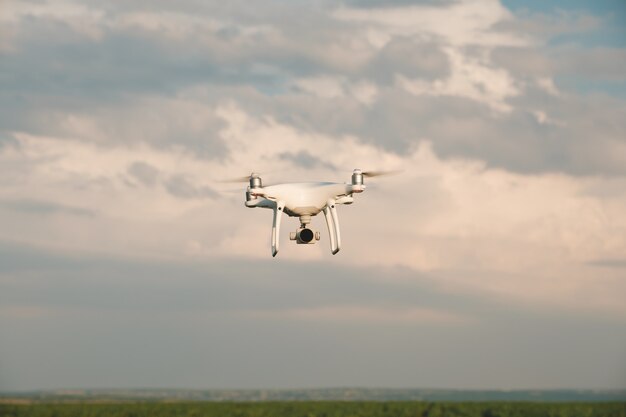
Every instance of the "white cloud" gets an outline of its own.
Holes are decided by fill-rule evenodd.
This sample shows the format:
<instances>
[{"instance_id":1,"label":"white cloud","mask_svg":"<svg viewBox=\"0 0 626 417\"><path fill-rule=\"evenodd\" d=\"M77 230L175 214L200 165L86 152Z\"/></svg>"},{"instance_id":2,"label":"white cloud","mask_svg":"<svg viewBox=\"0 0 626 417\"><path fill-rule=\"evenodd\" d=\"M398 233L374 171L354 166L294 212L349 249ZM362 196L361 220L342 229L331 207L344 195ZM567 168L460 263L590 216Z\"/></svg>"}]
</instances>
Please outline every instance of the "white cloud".
<instances>
[{"instance_id":1,"label":"white cloud","mask_svg":"<svg viewBox=\"0 0 626 417\"><path fill-rule=\"evenodd\" d=\"M368 33L379 33L372 38L373 44L381 47L394 36L408 36L418 39L436 39L444 45L451 64L450 75L433 81L426 81L422 79L409 79L402 76L397 77L400 85L413 94L448 95L466 97L486 104L496 111L508 111L512 108L504 102L506 98L517 95L519 91L513 79L504 69L496 67L489 61L489 51L496 46L520 46L529 44L529 40L522 35L495 31L494 24L513 20L512 14L497 1L462 1L443 8L427 5L382 9L340 9L334 14L337 19L362 22L372 27Z\"/></svg>"},{"instance_id":2,"label":"white cloud","mask_svg":"<svg viewBox=\"0 0 626 417\"><path fill-rule=\"evenodd\" d=\"M426 5L411 6L379 9L359 9L341 8L334 13L334 17L341 20L367 22L392 35L414 36L418 35L439 38L452 45L458 46L477 45L522 45L529 42L524 36L494 31L492 26L502 21L513 19L512 14L496 0L470 0L453 3L445 7ZM382 39L380 34L373 39Z\"/></svg>"},{"instance_id":3,"label":"white cloud","mask_svg":"<svg viewBox=\"0 0 626 417\"><path fill-rule=\"evenodd\" d=\"M301 78L294 82L294 86L302 91L328 99L345 95L343 85L342 85L345 81L338 77L320 76L321 77L309 78Z\"/></svg>"},{"instance_id":4,"label":"white cloud","mask_svg":"<svg viewBox=\"0 0 626 417\"><path fill-rule=\"evenodd\" d=\"M429 82L418 79L412 80L398 75L398 83L408 91L417 95L444 95L464 97L489 105L493 110L507 112L513 108L504 101L508 98L520 94L514 80L505 70L493 67L474 57L468 56L454 49L447 49L451 64L451 74L449 78Z\"/></svg>"},{"instance_id":5,"label":"white cloud","mask_svg":"<svg viewBox=\"0 0 626 417\"><path fill-rule=\"evenodd\" d=\"M77 2L61 0L63 1L45 2L12 2L3 4L2 14L0 14L0 21L3 25L10 24L17 24L21 19L28 18L43 18L65 23L75 32L82 35L91 40L100 40L103 36L103 31L101 25L105 14L103 10L83 5Z\"/></svg>"},{"instance_id":6,"label":"white cloud","mask_svg":"<svg viewBox=\"0 0 626 417\"><path fill-rule=\"evenodd\" d=\"M331 100L337 98L342 98L351 97L355 99L360 103L367 105L374 103L378 93L378 87L373 83L366 81L351 81L345 77L327 76L318 76L316 77L300 78L296 79L292 82L292 86L297 92L315 96L324 99Z\"/></svg>"},{"instance_id":7,"label":"white cloud","mask_svg":"<svg viewBox=\"0 0 626 417\"><path fill-rule=\"evenodd\" d=\"M17 225L30 224L30 228L5 226L0 237L67 249L129 253L175 258L236 256L258 258L269 257L270 212L243 208L243 192L225 195L219 199L179 199L163 188L128 184L127 168L138 160L157 168L162 175L183 175L198 186L206 185L221 188L210 180L232 177L269 167L289 174L290 180L348 180L351 168L378 169L405 168L403 175L370 182L371 189L356 198L356 204L340 208L344 247L336 258L329 255L325 224L316 218L313 225L324 237L317 245L295 245L286 238L298 223L293 219L284 219L280 258L336 262L360 266L403 266L429 273L443 285L470 291L484 292L522 302L533 302L570 308L585 299L586 308L624 312L620 295L624 284L617 279L620 269L600 273L597 267L586 265L590 260L620 258L626 251L625 195L606 200L589 194L588 190L601 187L606 180L600 177L576 178L565 175L548 174L528 176L485 167L482 163L463 160L440 160L426 144L403 156L385 152L375 146L362 144L355 138L341 138L299 131L269 117L252 117L233 103L223 104L213 112L226 123L220 134L229 150L227 161L199 160L182 151L159 150L143 145L102 148L96 144L16 133L19 147L5 147L0 154L2 166L31 163L34 168L2 190L1 198L34 198L84 208L99 213L95 219L68 214L31 219L27 213L9 214ZM346 171L332 173L323 166L304 170L279 156L286 150L293 152L303 151ZM280 180L283 175L275 174L267 180Z\"/></svg>"}]
</instances>

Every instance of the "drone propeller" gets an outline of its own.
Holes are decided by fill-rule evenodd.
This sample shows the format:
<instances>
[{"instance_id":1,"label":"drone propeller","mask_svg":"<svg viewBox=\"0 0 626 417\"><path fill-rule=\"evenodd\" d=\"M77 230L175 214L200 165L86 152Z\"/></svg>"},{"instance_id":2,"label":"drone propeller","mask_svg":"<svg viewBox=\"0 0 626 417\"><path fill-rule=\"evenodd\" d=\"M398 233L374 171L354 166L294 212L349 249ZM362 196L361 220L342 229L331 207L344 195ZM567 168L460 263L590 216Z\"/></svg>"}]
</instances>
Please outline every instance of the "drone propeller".
<instances>
[{"instance_id":1,"label":"drone propeller","mask_svg":"<svg viewBox=\"0 0 626 417\"><path fill-rule=\"evenodd\" d=\"M259 173L252 172L250 175L239 177L231 178L223 180L218 181L224 183L245 183L249 181L251 177L259 177Z\"/></svg>"},{"instance_id":2,"label":"drone propeller","mask_svg":"<svg viewBox=\"0 0 626 417\"><path fill-rule=\"evenodd\" d=\"M249 181L250 177L251 176L243 176L245 177L228 178L230 179L221 180L218 182L225 183L244 183Z\"/></svg>"},{"instance_id":3,"label":"drone propeller","mask_svg":"<svg viewBox=\"0 0 626 417\"><path fill-rule=\"evenodd\" d=\"M365 177L373 177L391 175L397 174L401 172L401 170L393 170L391 171L363 171L362 174Z\"/></svg>"}]
</instances>

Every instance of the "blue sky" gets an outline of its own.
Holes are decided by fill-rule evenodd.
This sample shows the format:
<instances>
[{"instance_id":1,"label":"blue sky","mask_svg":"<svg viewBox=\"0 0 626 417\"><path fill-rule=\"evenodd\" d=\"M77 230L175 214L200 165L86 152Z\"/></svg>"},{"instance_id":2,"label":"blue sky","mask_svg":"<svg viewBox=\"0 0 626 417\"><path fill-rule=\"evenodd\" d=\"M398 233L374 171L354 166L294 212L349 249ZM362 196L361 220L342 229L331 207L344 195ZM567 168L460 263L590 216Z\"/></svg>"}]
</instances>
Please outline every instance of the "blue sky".
<instances>
[{"instance_id":1,"label":"blue sky","mask_svg":"<svg viewBox=\"0 0 626 417\"><path fill-rule=\"evenodd\" d=\"M0 328L0 390L119 387L238 388L293 388L345 386L465 388L626 388L626 257L626 126L624 9L623 2L373 1L266 2L254 10L245 2L129 2L109 4L69 1L10 3L0 16ZM353 205L339 208L343 249L332 257L323 220L312 220L323 239L315 245L292 245L286 237L299 226L296 219L283 219L281 253L270 258L270 213L243 207L244 190L219 180L261 171L265 182L309 180L348 181L353 168L402 170L402 175L372 180Z\"/></svg>"},{"instance_id":2,"label":"blue sky","mask_svg":"<svg viewBox=\"0 0 626 417\"><path fill-rule=\"evenodd\" d=\"M582 32L574 30L560 34L549 39L548 45L555 46L565 45L570 46L577 46L588 49L599 48L624 48L626 44L626 29L624 25L626 21L626 3L618 0L605 0L601 1L503 1L503 4L519 15L573 13L591 16L601 20L602 24ZM567 75L556 76L556 81L564 90L575 90L581 94L600 93L619 96L624 99L626 92L626 83L620 78L608 80L597 79L593 81L586 77Z\"/></svg>"},{"instance_id":3,"label":"blue sky","mask_svg":"<svg viewBox=\"0 0 626 417\"><path fill-rule=\"evenodd\" d=\"M592 2L584 0L558 1L547 1L533 0L527 1L509 0L505 0L501 3L506 7L515 12L522 10L526 10L547 13L552 13L560 10L567 11L574 11L588 13L599 16L611 16L616 19L624 18L626 11L626 7L622 1L618 0L601 0Z\"/></svg>"}]
</instances>

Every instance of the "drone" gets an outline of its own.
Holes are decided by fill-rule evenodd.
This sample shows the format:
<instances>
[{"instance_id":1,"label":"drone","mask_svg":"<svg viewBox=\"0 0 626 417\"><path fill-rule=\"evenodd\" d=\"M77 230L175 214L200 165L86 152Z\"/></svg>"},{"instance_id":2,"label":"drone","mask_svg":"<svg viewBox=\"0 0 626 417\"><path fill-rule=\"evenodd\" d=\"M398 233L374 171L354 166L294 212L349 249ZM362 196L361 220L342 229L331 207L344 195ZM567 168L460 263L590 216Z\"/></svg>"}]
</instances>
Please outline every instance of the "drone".
<instances>
[{"instance_id":1,"label":"drone","mask_svg":"<svg viewBox=\"0 0 626 417\"><path fill-rule=\"evenodd\" d=\"M351 183L319 182L287 183L263 186L262 180L259 174L254 172L247 176L232 181L249 182L246 192L245 206L249 208L265 208L273 210L273 221L271 235L271 253L274 258L279 250L279 238L280 226L283 213L291 217L299 217L300 227L294 232L290 233L290 239L298 244L313 244L320 239L320 233L309 228L311 217L315 216L321 212L324 214L329 234L331 251L334 256L339 252L341 245L341 239L336 206L340 204L350 205L354 202L353 194L363 192L366 188L363 182L364 177L373 177L392 173L381 171L363 171L356 169L352 172Z\"/></svg>"}]
</instances>

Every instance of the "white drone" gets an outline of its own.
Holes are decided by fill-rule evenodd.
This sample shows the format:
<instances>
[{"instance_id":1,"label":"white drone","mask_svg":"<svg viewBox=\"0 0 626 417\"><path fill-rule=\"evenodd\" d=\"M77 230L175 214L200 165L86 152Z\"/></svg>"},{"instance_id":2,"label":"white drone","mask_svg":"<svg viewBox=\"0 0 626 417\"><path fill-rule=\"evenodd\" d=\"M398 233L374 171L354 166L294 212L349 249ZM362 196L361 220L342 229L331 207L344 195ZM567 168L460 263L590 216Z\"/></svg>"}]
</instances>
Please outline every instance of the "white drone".
<instances>
[{"instance_id":1,"label":"white drone","mask_svg":"<svg viewBox=\"0 0 626 417\"><path fill-rule=\"evenodd\" d=\"M353 194L363 192L366 187L363 183L363 178L384 175L391 172L364 172L356 168L352 175L351 183L314 182L296 183L284 183L263 187L259 174L253 173L249 176L236 179L233 181L250 181L246 193L246 207L253 208L257 207L273 209L273 221L271 237L272 256L276 256L279 249L279 235L281 218L283 213L291 217L299 217L301 227L295 232L290 233L290 240L294 240L299 244L313 244L320 239L320 233L314 231L307 227L311 221L311 217L323 211L329 232L331 251L334 256L340 249L341 241L336 204L353 204Z\"/></svg>"}]
</instances>

